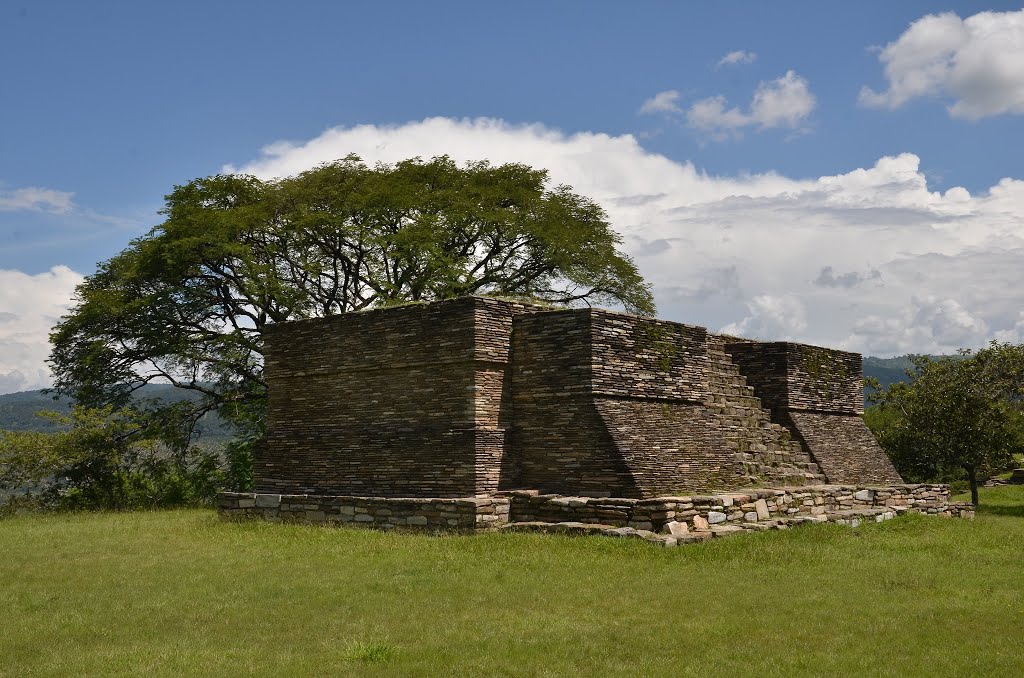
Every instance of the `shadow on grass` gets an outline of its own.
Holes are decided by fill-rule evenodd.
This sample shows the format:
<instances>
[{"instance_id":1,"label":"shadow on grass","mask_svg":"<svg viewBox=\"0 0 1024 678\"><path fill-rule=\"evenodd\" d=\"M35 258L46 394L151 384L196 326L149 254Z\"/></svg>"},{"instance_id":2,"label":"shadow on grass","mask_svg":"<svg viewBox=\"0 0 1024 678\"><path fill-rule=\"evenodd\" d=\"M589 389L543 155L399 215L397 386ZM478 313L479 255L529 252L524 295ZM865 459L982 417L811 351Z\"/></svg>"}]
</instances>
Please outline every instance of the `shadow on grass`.
<instances>
[{"instance_id":1,"label":"shadow on grass","mask_svg":"<svg viewBox=\"0 0 1024 678\"><path fill-rule=\"evenodd\" d=\"M978 507L977 512L981 515L991 515L1011 517L1024 518L1024 505L987 505L983 502Z\"/></svg>"}]
</instances>

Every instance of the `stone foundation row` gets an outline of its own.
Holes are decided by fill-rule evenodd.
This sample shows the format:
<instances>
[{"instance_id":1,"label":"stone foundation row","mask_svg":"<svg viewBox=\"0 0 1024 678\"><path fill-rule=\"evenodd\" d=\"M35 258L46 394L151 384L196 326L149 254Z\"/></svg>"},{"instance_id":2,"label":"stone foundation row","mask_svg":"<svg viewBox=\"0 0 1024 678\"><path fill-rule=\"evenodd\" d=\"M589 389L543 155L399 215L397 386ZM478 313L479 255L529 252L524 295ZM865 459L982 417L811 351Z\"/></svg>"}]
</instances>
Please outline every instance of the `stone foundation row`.
<instances>
[{"instance_id":1,"label":"stone foundation row","mask_svg":"<svg viewBox=\"0 0 1024 678\"><path fill-rule=\"evenodd\" d=\"M849 512L870 509L952 516L973 517L973 505L951 502L948 486L937 484L903 484L881 487L826 485L768 489L752 489L734 493L641 499L567 497L523 491L509 493L511 521L518 522L562 523L569 522L606 525L658 532L675 527L671 523L685 523L690 531L708 531L712 526L754 524L772 520L806 517L822 520L841 519Z\"/></svg>"},{"instance_id":2,"label":"stone foundation row","mask_svg":"<svg viewBox=\"0 0 1024 678\"><path fill-rule=\"evenodd\" d=\"M744 532L786 528L805 522L833 522L855 526L863 521L881 521L907 512L954 517L973 518L975 508L968 503L950 502L948 486L932 484L909 484L884 487L859 487L828 485L770 489L753 489L738 493L638 499L575 497L540 494L534 491L516 491L497 496L470 498L393 498L245 493L222 493L217 500L221 516L234 519L252 518L273 521L356 525L384 529L400 528L433 531L476 531L500 528L641 538L668 546Z\"/></svg>"},{"instance_id":3,"label":"stone foundation row","mask_svg":"<svg viewBox=\"0 0 1024 678\"><path fill-rule=\"evenodd\" d=\"M756 522L726 523L710 525L697 521L698 527L691 530L690 525L682 521L668 522L658 534L650 530L571 521L551 523L538 521L509 523L502 529L578 535L598 535L612 537L641 539L660 546L670 547L738 534L770 530L784 530L799 524L832 522L857 527L863 522L883 522L911 510L906 507L855 509L811 516L802 515L774 518Z\"/></svg>"},{"instance_id":4,"label":"stone foundation row","mask_svg":"<svg viewBox=\"0 0 1024 678\"><path fill-rule=\"evenodd\" d=\"M276 522L290 522L347 524L385 529L404 528L434 531L477 531L509 523L510 501L506 498L395 498L307 495L286 495L262 493L221 493L218 498L218 511L224 518L256 518Z\"/></svg>"}]
</instances>

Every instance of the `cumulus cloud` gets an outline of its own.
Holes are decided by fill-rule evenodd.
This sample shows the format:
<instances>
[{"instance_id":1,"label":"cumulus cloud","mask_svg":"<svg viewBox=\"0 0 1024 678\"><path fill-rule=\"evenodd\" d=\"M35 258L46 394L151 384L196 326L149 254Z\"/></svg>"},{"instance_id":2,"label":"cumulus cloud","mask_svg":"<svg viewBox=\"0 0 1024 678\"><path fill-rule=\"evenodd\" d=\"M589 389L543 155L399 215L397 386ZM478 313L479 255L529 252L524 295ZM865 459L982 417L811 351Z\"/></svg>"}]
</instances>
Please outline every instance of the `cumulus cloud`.
<instances>
[{"instance_id":1,"label":"cumulus cloud","mask_svg":"<svg viewBox=\"0 0 1024 678\"><path fill-rule=\"evenodd\" d=\"M1024 305L1024 181L1008 178L974 196L960 187L941 192L930 189L918 157L908 153L881 158L873 165L819 178L795 179L773 173L713 177L693 166L645 151L634 137L593 133L565 134L542 125L514 125L491 119L460 120L434 118L402 125L335 128L303 143L275 143L250 162L224 171L243 171L266 178L290 175L354 152L371 163L447 154L458 161L522 162L549 169L553 183L566 183L603 205L642 272L653 283L661 317L775 339L788 338L880 355L914 352L943 352L981 345L994 336L1017 331Z\"/></svg>"},{"instance_id":2,"label":"cumulus cloud","mask_svg":"<svg viewBox=\"0 0 1024 678\"><path fill-rule=\"evenodd\" d=\"M682 111L676 103L680 97L680 93L675 90L667 90L656 94L656 95L644 101L639 111L641 114L664 113L677 113Z\"/></svg>"},{"instance_id":3,"label":"cumulus cloud","mask_svg":"<svg viewBox=\"0 0 1024 678\"><path fill-rule=\"evenodd\" d=\"M754 62L757 58L757 54L751 51L736 50L728 53L721 58L717 64L718 67L741 64L749 64Z\"/></svg>"},{"instance_id":4,"label":"cumulus cloud","mask_svg":"<svg viewBox=\"0 0 1024 678\"><path fill-rule=\"evenodd\" d=\"M1024 343L1024 311L1021 311L1017 320L1012 327L997 331L994 337L996 341L1014 343Z\"/></svg>"},{"instance_id":5,"label":"cumulus cloud","mask_svg":"<svg viewBox=\"0 0 1024 678\"><path fill-rule=\"evenodd\" d=\"M75 286L82 281L83 276L65 266L56 266L48 271L35 275L29 275L20 271L0 269L0 308L5 309L0 314L0 393L42 388L51 385L51 376L44 362L49 353L48 336L50 329L69 308Z\"/></svg>"},{"instance_id":6,"label":"cumulus cloud","mask_svg":"<svg viewBox=\"0 0 1024 678\"><path fill-rule=\"evenodd\" d=\"M710 133L713 138L723 138L746 127L754 127L758 129L781 128L796 129L804 123L816 105L816 98L811 92L807 80L790 70L783 76L777 79L760 83L755 92L748 110L744 111L736 107L728 108L727 100L722 96L709 97L696 102L685 111L686 123L694 129Z\"/></svg>"},{"instance_id":7,"label":"cumulus cloud","mask_svg":"<svg viewBox=\"0 0 1024 678\"><path fill-rule=\"evenodd\" d=\"M944 354L952 353L963 347L977 347L985 343L986 339L992 337L990 326L984 319L974 314L954 298L942 298L929 295L923 298L911 297L908 306L889 316L871 315L858 319L854 325L854 330L859 336L870 338L878 353L889 354L923 353Z\"/></svg>"},{"instance_id":8,"label":"cumulus cloud","mask_svg":"<svg viewBox=\"0 0 1024 678\"><path fill-rule=\"evenodd\" d=\"M866 86L861 89L859 100L865 106L895 109L918 97L938 97L952 101L948 112L954 117L973 120L994 115L1024 113L1024 10L1005 12L984 12L962 19L954 13L927 15L917 20L897 39L879 50L879 59L883 67L888 87L880 93Z\"/></svg>"},{"instance_id":9,"label":"cumulus cloud","mask_svg":"<svg viewBox=\"0 0 1024 678\"><path fill-rule=\"evenodd\" d=\"M755 296L747 303L748 315L738 322L729 324L722 328L723 333L738 336L746 336L751 338L792 340L798 338L807 328L807 312L803 302L793 294L778 296L764 294Z\"/></svg>"},{"instance_id":10,"label":"cumulus cloud","mask_svg":"<svg viewBox=\"0 0 1024 678\"><path fill-rule=\"evenodd\" d=\"M0 191L0 211L36 211L60 214L66 214L74 208L73 193L38 187L26 187L8 191Z\"/></svg>"}]
</instances>

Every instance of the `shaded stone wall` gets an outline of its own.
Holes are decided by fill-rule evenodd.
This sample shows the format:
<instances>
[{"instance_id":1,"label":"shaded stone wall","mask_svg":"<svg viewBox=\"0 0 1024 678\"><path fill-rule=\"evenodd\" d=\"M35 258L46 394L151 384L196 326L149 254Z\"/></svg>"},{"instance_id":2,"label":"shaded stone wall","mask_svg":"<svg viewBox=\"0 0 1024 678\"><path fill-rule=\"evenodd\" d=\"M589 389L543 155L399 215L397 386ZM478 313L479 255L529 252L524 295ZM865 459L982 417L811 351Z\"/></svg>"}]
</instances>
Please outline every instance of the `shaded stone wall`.
<instances>
[{"instance_id":1,"label":"shaded stone wall","mask_svg":"<svg viewBox=\"0 0 1024 678\"><path fill-rule=\"evenodd\" d=\"M850 416L794 410L780 414L780 418L812 453L830 483L899 483L903 480L860 416L854 415Z\"/></svg>"},{"instance_id":2,"label":"shaded stone wall","mask_svg":"<svg viewBox=\"0 0 1024 678\"><path fill-rule=\"evenodd\" d=\"M266 334L266 376L269 386L268 435L254 462L257 489L262 493L395 497L466 497L524 488L576 495L641 497L752 486L836 482L899 482L898 477L860 420L859 355L793 344L740 341L709 334L704 328L593 309L553 310L489 298L474 297L275 325Z\"/></svg>"},{"instance_id":3,"label":"shaded stone wall","mask_svg":"<svg viewBox=\"0 0 1024 678\"><path fill-rule=\"evenodd\" d=\"M851 414L863 413L862 360L860 354L789 342L738 341L725 343L725 349L764 404L767 409L799 410Z\"/></svg>"},{"instance_id":4,"label":"shaded stone wall","mask_svg":"<svg viewBox=\"0 0 1024 678\"><path fill-rule=\"evenodd\" d=\"M860 354L787 342L738 341L725 343L724 347L772 416L774 422L786 427L811 455L830 483L901 483L902 479L861 418L863 411L862 360Z\"/></svg>"},{"instance_id":5,"label":"shaded stone wall","mask_svg":"<svg viewBox=\"0 0 1024 678\"><path fill-rule=\"evenodd\" d=\"M520 315L513 320L513 379L514 441L512 452L518 472L511 486L537 488L553 492L628 497L653 496L686 488L735 487L749 482L741 462L725 441L720 418L706 406L709 390L706 331L702 328L591 309L582 309Z\"/></svg>"},{"instance_id":6,"label":"shaded stone wall","mask_svg":"<svg viewBox=\"0 0 1024 678\"><path fill-rule=\"evenodd\" d=\"M513 319L512 347L512 397L514 420L509 468L514 469L501 488L544 487L554 491L634 496L639 492L635 479L616 448L592 401L591 384L593 369L591 358L592 335L589 311L560 311L521 315Z\"/></svg>"},{"instance_id":7,"label":"shaded stone wall","mask_svg":"<svg viewBox=\"0 0 1024 678\"><path fill-rule=\"evenodd\" d=\"M458 497L496 491L506 448L505 429L510 420L507 367L512 315L528 307L484 298L466 298L433 304L416 305L275 325L266 334L266 377L269 387L267 440L253 460L257 490L297 494Z\"/></svg>"},{"instance_id":8,"label":"shaded stone wall","mask_svg":"<svg viewBox=\"0 0 1024 678\"><path fill-rule=\"evenodd\" d=\"M230 518L260 518L274 522L286 522L344 524L385 529L402 528L431 530L470 531L496 527L508 523L510 502L508 498L496 497L448 499L438 498L400 498L392 499L377 497L272 494L266 493L222 493L218 498L218 509L221 515Z\"/></svg>"}]
</instances>

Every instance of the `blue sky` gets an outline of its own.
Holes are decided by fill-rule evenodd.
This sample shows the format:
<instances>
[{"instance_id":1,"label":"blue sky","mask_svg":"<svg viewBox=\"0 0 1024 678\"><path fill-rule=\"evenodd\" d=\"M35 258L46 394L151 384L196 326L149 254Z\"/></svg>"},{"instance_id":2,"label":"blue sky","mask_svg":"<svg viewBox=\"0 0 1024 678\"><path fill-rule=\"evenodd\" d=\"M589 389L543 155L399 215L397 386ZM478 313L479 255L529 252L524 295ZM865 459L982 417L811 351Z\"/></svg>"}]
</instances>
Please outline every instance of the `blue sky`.
<instances>
[{"instance_id":1,"label":"blue sky","mask_svg":"<svg viewBox=\"0 0 1024 678\"><path fill-rule=\"evenodd\" d=\"M0 391L45 385L45 326L65 309L74 283L158 222L162 197L174 184L232 168L275 177L355 150L371 160L449 152L458 159L517 160L551 168L553 176L600 200L625 238L624 246L653 282L663 317L763 336L821 342L879 354L953 349L995 337L1019 341L1024 325L1014 268L1024 262L1024 190L1019 187L1024 122L1024 22L1019 3L927 2L797 3L423 2L335 3L68 3L0 2L0 63L3 69L0 123L0 357Z\"/></svg>"}]
</instances>

